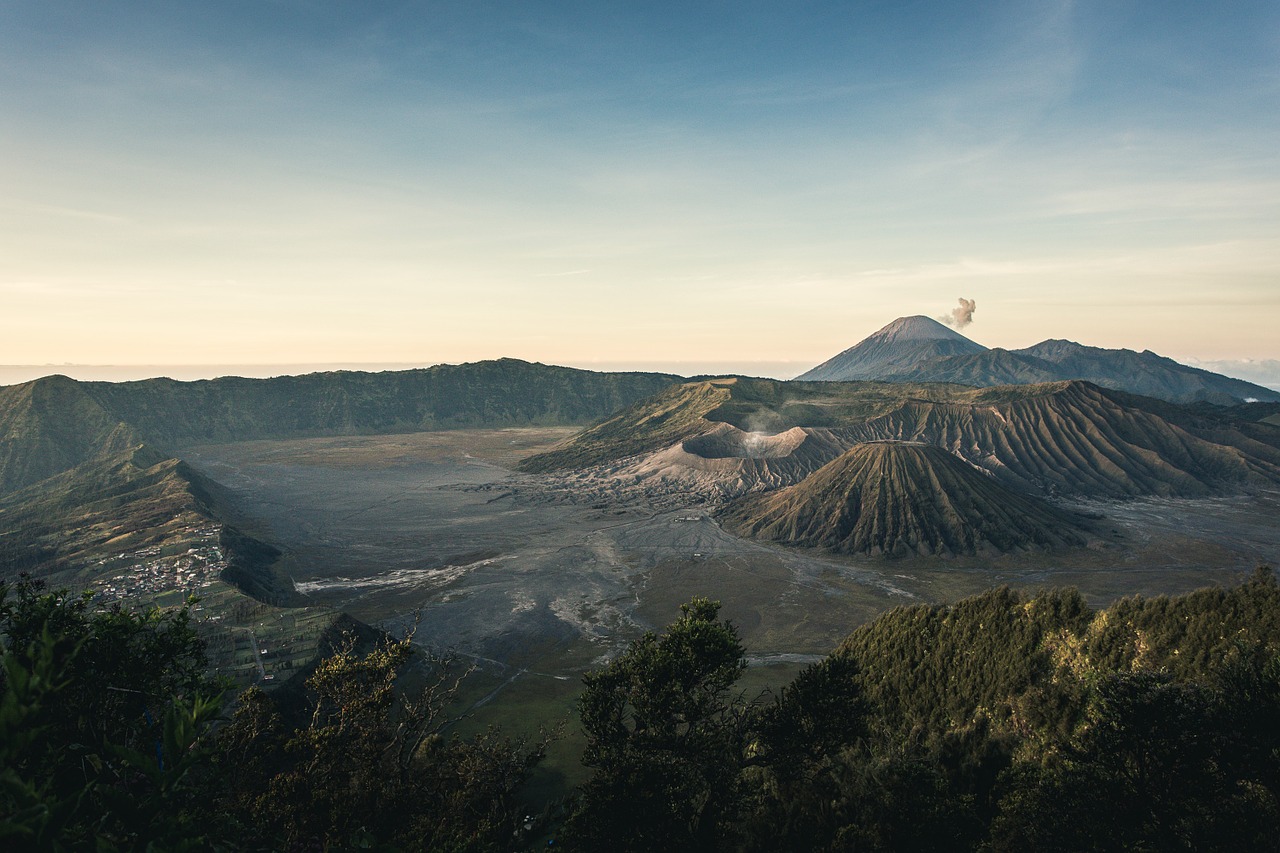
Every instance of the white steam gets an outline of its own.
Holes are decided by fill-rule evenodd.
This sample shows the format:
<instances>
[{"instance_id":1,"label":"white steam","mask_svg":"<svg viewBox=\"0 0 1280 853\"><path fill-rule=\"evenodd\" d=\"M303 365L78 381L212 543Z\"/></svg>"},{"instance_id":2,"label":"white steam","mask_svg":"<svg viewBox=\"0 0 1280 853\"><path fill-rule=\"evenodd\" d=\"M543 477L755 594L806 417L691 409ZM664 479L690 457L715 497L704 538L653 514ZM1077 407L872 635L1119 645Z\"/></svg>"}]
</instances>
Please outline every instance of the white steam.
<instances>
[{"instance_id":1,"label":"white steam","mask_svg":"<svg viewBox=\"0 0 1280 853\"><path fill-rule=\"evenodd\" d=\"M976 308L976 300L959 297L959 305L948 314L939 318L943 323L958 328L963 328L973 322L973 318Z\"/></svg>"}]
</instances>

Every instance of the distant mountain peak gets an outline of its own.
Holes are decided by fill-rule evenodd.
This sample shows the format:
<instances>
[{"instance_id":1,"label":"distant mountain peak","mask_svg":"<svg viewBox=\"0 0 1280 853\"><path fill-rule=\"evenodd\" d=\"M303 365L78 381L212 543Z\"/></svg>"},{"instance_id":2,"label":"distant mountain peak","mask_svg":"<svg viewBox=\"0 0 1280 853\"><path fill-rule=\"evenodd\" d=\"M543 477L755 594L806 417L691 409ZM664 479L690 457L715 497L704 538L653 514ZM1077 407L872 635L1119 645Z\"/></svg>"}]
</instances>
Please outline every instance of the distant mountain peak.
<instances>
[{"instance_id":1,"label":"distant mountain peak","mask_svg":"<svg viewBox=\"0 0 1280 853\"><path fill-rule=\"evenodd\" d=\"M913 315L898 318L866 338L863 342L875 339L887 342L937 340L949 340L972 341L938 321L922 315Z\"/></svg>"},{"instance_id":2,"label":"distant mountain peak","mask_svg":"<svg viewBox=\"0 0 1280 853\"><path fill-rule=\"evenodd\" d=\"M843 381L877 379L896 370L906 369L926 359L945 356L966 355L985 352L986 348L931 318L919 314L897 319L843 352L798 377L806 381Z\"/></svg>"}]
</instances>

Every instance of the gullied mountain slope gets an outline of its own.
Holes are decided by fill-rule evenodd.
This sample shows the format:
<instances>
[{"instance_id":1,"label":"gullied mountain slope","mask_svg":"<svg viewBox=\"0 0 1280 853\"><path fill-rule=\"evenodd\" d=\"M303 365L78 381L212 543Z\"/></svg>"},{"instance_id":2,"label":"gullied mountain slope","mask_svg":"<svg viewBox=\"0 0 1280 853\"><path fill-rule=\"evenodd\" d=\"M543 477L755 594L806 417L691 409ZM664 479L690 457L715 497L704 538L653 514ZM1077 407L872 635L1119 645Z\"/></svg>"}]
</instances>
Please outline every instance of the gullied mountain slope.
<instances>
[{"instance_id":1,"label":"gullied mountain slope","mask_svg":"<svg viewBox=\"0 0 1280 853\"><path fill-rule=\"evenodd\" d=\"M748 497L734 505L722 516L726 526L748 536L847 553L877 555L954 555L1085 544L1078 520L1031 497L1011 492L977 469L936 446L898 442L873 442L857 445L798 484L773 493Z\"/></svg>"},{"instance_id":2,"label":"gullied mountain slope","mask_svg":"<svg viewBox=\"0 0 1280 853\"><path fill-rule=\"evenodd\" d=\"M86 392L152 442L171 447L266 438L406 432L474 427L585 424L603 417L639 399L645 398L678 381L677 377L645 373L602 373L502 359L461 365L441 365L421 370L368 373L346 371L260 379L226 378L192 382L158 379L121 383L84 383Z\"/></svg>"},{"instance_id":3,"label":"gullied mountain slope","mask_svg":"<svg viewBox=\"0 0 1280 853\"><path fill-rule=\"evenodd\" d=\"M893 439L938 445L993 473L1002 482L1021 491L1051 495L1115 498L1148 495L1192 497L1280 483L1280 432L1265 425L1247 425L1191 415L1177 407L1146 398L1107 391L1080 381L1033 386L994 388L978 392L965 404L911 400L890 414L848 427L842 434L859 441Z\"/></svg>"},{"instance_id":4,"label":"gullied mountain slope","mask_svg":"<svg viewBox=\"0 0 1280 853\"><path fill-rule=\"evenodd\" d=\"M1270 424L1241 421L1075 381L980 389L948 385L868 383L807 383L739 379L685 384L634 406L576 437L557 450L525 461L530 471L587 470L591 477L691 489L710 499L793 484L858 443L883 440L912 441L938 446L993 475L999 482L1018 491L1037 495L1112 498L1148 495L1192 497L1280 484L1280 431ZM746 450L752 442L769 452L754 455Z\"/></svg>"},{"instance_id":5,"label":"gullied mountain slope","mask_svg":"<svg viewBox=\"0 0 1280 853\"><path fill-rule=\"evenodd\" d=\"M84 389L82 384L63 376L51 376L19 385L0 387L0 495L15 491L75 467L100 456L121 453L141 443L137 432L101 406Z\"/></svg>"},{"instance_id":6,"label":"gullied mountain slope","mask_svg":"<svg viewBox=\"0 0 1280 853\"><path fill-rule=\"evenodd\" d=\"M897 319L852 347L797 377L801 381L843 381L880 379L910 368L922 361L933 358L980 353L987 349L930 318L917 315Z\"/></svg>"}]
</instances>

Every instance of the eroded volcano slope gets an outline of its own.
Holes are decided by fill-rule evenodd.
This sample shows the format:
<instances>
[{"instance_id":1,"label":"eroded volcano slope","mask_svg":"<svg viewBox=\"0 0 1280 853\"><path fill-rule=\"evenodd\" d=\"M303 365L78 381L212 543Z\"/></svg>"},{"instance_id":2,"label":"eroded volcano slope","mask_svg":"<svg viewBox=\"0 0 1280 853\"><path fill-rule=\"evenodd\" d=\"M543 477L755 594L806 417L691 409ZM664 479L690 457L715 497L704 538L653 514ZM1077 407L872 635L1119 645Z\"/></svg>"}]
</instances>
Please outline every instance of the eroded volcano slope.
<instances>
[{"instance_id":1,"label":"eroded volcano slope","mask_svg":"<svg viewBox=\"0 0 1280 853\"><path fill-rule=\"evenodd\" d=\"M1087 539L1081 520L1031 497L1008 490L978 469L935 445L885 441L857 445L795 486L741 500L722 514L723 525L741 535L852 554L945 556L1084 545Z\"/></svg>"},{"instance_id":2,"label":"eroded volcano slope","mask_svg":"<svg viewBox=\"0 0 1280 853\"><path fill-rule=\"evenodd\" d=\"M1038 494L1101 498L1148 496L1197 497L1280 483L1280 432L1267 426L1234 423L1209 416L1196 416L1177 406L1076 381L1033 386L986 389L962 404L948 401L909 400L893 412L843 429L842 436L855 441L887 440L917 441L942 447L985 469L1011 488Z\"/></svg>"}]
</instances>

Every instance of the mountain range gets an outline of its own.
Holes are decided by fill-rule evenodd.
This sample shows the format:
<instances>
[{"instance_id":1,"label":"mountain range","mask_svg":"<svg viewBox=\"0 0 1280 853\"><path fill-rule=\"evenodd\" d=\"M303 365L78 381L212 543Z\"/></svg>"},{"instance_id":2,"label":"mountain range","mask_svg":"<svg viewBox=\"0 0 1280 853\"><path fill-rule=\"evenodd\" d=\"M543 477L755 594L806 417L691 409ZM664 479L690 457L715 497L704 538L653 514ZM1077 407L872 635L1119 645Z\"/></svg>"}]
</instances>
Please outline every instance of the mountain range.
<instances>
[{"instance_id":1,"label":"mountain range","mask_svg":"<svg viewBox=\"0 0 1280 853\"><path fill-rule=\"evenodd\" d=\"M1230 406L1248 400L1280 402L1280 391L1185 365L1152 352L1091 347L1065 340L1048 340L1019 350L989 349L932 319L917 315L898 319L848 349L797 377L801 381L840 381L873 380L896 382L945 382L981 387L1081 379L1105 387L1179 403L1205 402Z\"/></svg>"},{"instance_id":2,"label":"mountain range","mask_svg":"<svg viewBox=\"0 0 1280 853\"><path fill-rule=\"evenodd\" d=\"M276 578L249 569L271 561L270 547L234 531L235 512L216 485L181 461L182 449L199 444L274 438L396 433L455 428L587 424L679 381L675 376L639 373L603 373L506 360L385 373L338 372L260 380L229 378L192 382L157 379L123 383L81 382L56 375L0 389L0 577L22 569L44 573L69 571L99 549L143 547L166 541L174 530L207 519L223 526L222 542L232 564L229 578L269 601L282 598Z\"/></svg>"},{"instance_id":3,"label":"mountain range","mask_svg":"<svg viewBox=\"0 0 1280 853\"><path fill-rule=\"evenodd\" d=\"M552 451L524 460L522 470L538 473L594 468L620 479L678 480L708 495L728 497L794 484L857 444L879 441L919 442L943 448L1016 491L1048 497L1124 498L1146 496L1197 497L1280 483L1280 430L1273 425L1211 414L1078 381L978 389L946 384L809 382L734 378L688 382L668 389L593 426Z\"/></svg>"},{"instance_id":4,"label":"mountain range","mask_svg":"<svg viewBox=\"0 0 1280 853\"><path fill-rule=\"evenodd\" d=\"M1272 424L1235 417L1214 407L1193 409L1076 380L982 388L935 383L811 382L726 378L676 385L587 429L559 447L521 463L528 472L564 477L567 487L610 493L619 489L650 498L712 504L726 527L748 536L847 553L886 555L953 555L1079 546L1092 538L1084 519L1053 506L1054 499L1197 498L1280 486L1280 430Z\"/></svg>"},{"instance_id":5,"label":"mountain range","mask_svg":"<svg viewBox=\"0 0 1280 853\"><path fill-rule=\"evenodd\" d=\"M586 429L549 452L523 460L523 472L557 478L574 471L575 483L713 503L733 529L783 542L861 553L953 554L1078 544L1089 535L1078 519L1045 502L1060 498L1202 497L1280 485L1280 401L1280 394L1145 353L1087 347L1053 340L1022 350L987 349L928 317L904 317L792 382L726 376L688 381L667 374L603 373L506 360L383 373L335 372L261 380L230 378L202 381L78 382L58 375L0 389L0 569L67 566L109 543L147 544L194 518L212 519L234 533L235 512L218 487L182 462L183 449L203 444L265 439L544 425L583 425ZM271 562L270 547L228 532L226 550L246 555L242 566ZM278 595L272 576L240 570L242 585L270 598Z\"/></svg>"}]
</instances>

